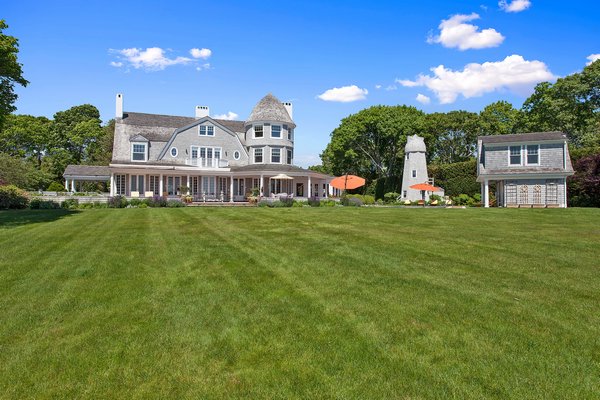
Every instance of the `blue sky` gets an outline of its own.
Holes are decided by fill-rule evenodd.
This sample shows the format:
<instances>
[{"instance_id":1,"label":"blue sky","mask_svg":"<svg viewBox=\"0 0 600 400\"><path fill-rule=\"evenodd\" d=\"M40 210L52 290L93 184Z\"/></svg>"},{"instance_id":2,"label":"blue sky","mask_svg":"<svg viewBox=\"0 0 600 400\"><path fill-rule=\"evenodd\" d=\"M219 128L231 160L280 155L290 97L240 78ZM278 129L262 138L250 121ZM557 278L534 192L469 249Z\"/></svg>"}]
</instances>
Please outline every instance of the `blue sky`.
<instances>
[{"instance_id":1,"label":"blue sky","mask_svg":"<svg viewBox=\"0 0 600 400\"><path fill-rule=\"evenodd\" d=\"M39 2L4 0L1 16L10 26L5 32L20 39L20 58L29 87L18 89L17 113L49 116L75 105L90 103L98 107L105 122L114 116L114 94L123 92L126 111L193 116L195 105L209 105L211 115L236 115L243 121L257 101L270 91L282 101L293 101L296 124L296 163L305 166L319 163L318 155L327 145L331 131L339 125L341 119L371 105L413 105L427 112L459 110L478 111L491 102L505 99L519 108L535 83L580 71L592 56L600 54L600 2L596 0L570 1L537 0L491 1L297 1L214 1L164 2L142 1L76 1Z\"/></svg>"}]
</instances>

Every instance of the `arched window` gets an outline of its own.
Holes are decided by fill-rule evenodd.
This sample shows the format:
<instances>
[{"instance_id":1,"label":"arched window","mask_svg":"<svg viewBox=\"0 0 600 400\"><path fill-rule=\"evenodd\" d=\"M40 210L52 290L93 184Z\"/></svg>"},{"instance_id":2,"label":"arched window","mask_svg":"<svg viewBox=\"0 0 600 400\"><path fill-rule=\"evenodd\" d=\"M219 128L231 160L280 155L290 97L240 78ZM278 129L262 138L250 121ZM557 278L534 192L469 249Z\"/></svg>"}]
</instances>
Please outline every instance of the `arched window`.
<instances>
[{"instance_id":1,"label":"arched window","mask_svg":"<svg viewBox=\"0 0 600 400\"><path fill-rule=\"evenodd\" d=\"M178 153L178 151L176 147L172 147L170 151L172 157L176 157Z\"/></svg>"}]
</instances>

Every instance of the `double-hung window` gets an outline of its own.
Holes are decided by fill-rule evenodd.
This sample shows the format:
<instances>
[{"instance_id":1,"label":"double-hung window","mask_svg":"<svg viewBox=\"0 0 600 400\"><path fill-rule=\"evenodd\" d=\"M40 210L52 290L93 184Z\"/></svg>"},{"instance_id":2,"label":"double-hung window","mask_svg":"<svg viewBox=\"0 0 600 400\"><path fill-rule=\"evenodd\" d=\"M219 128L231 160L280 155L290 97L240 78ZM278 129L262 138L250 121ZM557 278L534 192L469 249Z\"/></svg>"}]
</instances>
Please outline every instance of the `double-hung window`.
<instances>
[{"instance_id":1,"label":"double-hung window","mask_svg":"<svg viewBox=\"0 0 600 400\"><path fill-rule=\"evenodd\" d=\"M145 143L132 143L131 158L132 161L147 161L147 144Z\"/></svg>"},{"instance_id":2,"label":"double-hung window","mask_svg":"<svg viewBox=\"0 0 600 400\"><path fill-rule=\"evenodd\" d=\"M281 149L279 148L271 148L271 163L281 163Z\"/></svg>"},{"instance_id":3,"label":"double-hung window","mask_svg":"<svg viewBox=\"0 0 600 400\"><path fill-rule=\"evenodd\" d=\"M287 149L287 164L291 165L293 160L293 150L291 149Z\"/></svg>"},{"instance_id":4,"label":"double-hung window","mask_svg":"<svg viewBox=\"0 0 600 400\"><path fill-rule=\"evenodd\" d=\"M255 148L254 151L254 163L262 163L263 161L263 149L261 148Z\"/></svg>"},{"instance_id":5,"label":"double-hung window","mask_svg":"<svg viewBox=\"0 0 600 400\"><path fill-rule=\"evenodd\" d=\"M509 164L512 165L521 165L521 146L510 146L509 151Z\"/></svg>"},{"instance_id":6,"label":"double-hung window","mask_svg":"<svg viewBox=\"0 0 600 400\"><path fill-rule=\"evenodd\" d=\"M202 136L214 136L214 126L210 125L200 125L199 128L199 135Z\"/></svg>"},{"instance_id":7,"label":"double-hung window","mask_svg":"<svg viewBox=\"0 0 600 400\"><path fill-rule=\"evenodd\" d=\"M527 164L530 165L538 165L539 163L539 145L528 145L526 146L527 152Z\"/></svg>"},{"instance_id":8,"label":"double-hung window","mask_svg":"<svg viewBox=\"0 0 600 400\"><path fill-rule=\"evenodd\" d=\"M272 125L271 130L271 138L275 138L280 139L282 136L281 125Z\"/></svg>"},{"instance_id":9,"label":"double-hung window","mask_svg":"<svg viewBox=\"0 0 600 400\"><path fill-rule=\"evenodd\" d=\"M254 126L254 138L263 138L263 126L261 125L258 125Z\"/></svg>"}]
</instances>

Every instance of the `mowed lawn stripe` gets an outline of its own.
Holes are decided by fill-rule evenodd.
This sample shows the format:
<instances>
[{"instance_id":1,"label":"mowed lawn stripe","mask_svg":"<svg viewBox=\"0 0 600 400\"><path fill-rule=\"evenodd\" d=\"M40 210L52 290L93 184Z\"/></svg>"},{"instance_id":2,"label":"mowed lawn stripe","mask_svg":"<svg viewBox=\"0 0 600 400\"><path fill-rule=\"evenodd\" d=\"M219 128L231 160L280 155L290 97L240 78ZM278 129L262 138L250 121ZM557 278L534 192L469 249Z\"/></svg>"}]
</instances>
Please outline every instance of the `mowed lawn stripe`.
<instances>
[{"instance_id":1,"label":"mowed lawn stripe","mask_svg":"<svg viewBox=\"0 0 600 400\"><path fill-rule=\"evenodd\" d=\"M55 217L56 211L0 212L0 317L10 323L0 326L0 387L7 398L96 397L127 398L237 398L591 398L598 390L599 287L597 210L418 210L396 209L188 209L89 210Z\"/></svg>"}]
</instances>

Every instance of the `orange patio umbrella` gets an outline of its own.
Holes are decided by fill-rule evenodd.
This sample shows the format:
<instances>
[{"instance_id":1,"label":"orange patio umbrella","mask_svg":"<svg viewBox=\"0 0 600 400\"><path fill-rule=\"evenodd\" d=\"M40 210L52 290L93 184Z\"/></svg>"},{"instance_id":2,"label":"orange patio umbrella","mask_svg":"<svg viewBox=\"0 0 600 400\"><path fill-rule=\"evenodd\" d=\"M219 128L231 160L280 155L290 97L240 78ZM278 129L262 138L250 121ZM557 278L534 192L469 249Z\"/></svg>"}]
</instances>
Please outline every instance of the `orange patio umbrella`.
<instances>
[{"instance_id":1,"label":"orange patio umbrella","mask_svg":"<svg viewBox=\"0 0 600 400\"><path fill-rule=\"evenodd\" d=\"M330 183L331 186L337 189L344 190L351 189L355 189L364 185L365 185L365 179L354 175L345 175L338 177L334 178Z\"/></svg>"},{"instance_id":2,"label":"orange patio umbrella","mask_svg":"<svg viewBox=\"0 0 600 400\"><path fill-rule=\"evenodd\" d=\"M441 191L441 188L433 186L429 184L425 183L423 183L419 184L411 185L410 188L413 189L423 191L429 191L433 192L437 191Z\"/></svg>"}]
</instances>

